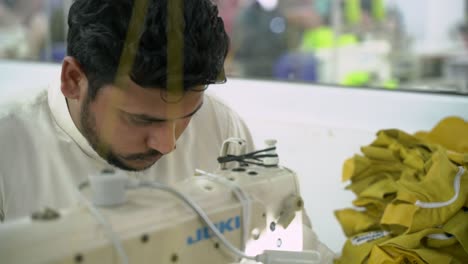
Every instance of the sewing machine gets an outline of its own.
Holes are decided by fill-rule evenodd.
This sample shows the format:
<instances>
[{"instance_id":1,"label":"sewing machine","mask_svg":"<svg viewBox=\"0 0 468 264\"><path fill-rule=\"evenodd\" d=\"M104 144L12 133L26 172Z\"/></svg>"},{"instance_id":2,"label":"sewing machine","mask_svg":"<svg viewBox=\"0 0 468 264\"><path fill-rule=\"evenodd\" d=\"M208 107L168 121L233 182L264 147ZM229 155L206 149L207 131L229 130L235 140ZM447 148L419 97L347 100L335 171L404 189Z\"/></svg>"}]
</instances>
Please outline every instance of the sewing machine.
<instances>
[{"instance_id":1,"label":"sewing machine","mask_svg":"<svg viewBox=\"0 0 468 264\"><path fill-rule=\"evenodd\" d=\"M199 172L194 176L180 183L175 189L190 198L206 213L217 228L233 245L248 255L261 254L265 249L296 251L301 251L303 247L302 212L303 206L296 174L287 168L279 166L276 153L271 148L262 154L262 164L251 164L234 160L232 155L225 155L225 161L219 170L212 173ZM98 206L100 214L104 217L121 244L129 263L158 263L163 264L186 263L229 263L238 262L240 258L230 253L208 227L200 221L199 216L181 200L166 191L143 187L135 187L125 191L123 199L118 205L108 206ZM79 206L58 212L51 209L36 213L31 217L5 223L0 225L0 258L2 263L97 263L101 264L122 262L108 234L103 227L90 212L89 208ZM248 201L240 201L233 192L236 188L240 189L249 197ZM86 197L93 199L92 188L86 188L82 190ZM223 166L227 163L236 164L233 166ZM250 215L249 219L245 218L247 211ZM310 261L296 263L319 263ZM221 151L226 154L227 146ZM243 161L247 161L250 157L244 157Z\"/></svg>"}]
</instances>

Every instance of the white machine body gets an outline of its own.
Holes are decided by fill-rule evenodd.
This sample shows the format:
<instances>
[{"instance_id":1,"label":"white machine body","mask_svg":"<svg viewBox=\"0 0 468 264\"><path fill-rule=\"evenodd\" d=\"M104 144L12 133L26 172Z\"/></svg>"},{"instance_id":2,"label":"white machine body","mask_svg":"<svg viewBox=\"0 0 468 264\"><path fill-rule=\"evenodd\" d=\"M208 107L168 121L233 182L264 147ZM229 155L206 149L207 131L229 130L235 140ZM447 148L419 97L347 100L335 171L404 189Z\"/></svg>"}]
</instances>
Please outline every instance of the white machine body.
<instances>
[{"instance_id":1,"label":"white machine body","mask_svg":"<svg viewBox=\"0 0 468 264\"><path fill-rule=\"evenodd\" d=\"M229 253L200 220L197 214L183 202L170 193L160 190L139 188L126 191L126 198L123 204L111 207L99 207L100 211L110 224L113 230L118 236L128 257L129 263L143 264L148 263L170 264L179 263L213 263L217 264L238 262L238 258ZM67 264L75 263L116 264L120 261L112 244L105 235L102 228L86 208L78 207L58 211L59 216L51 219L34 219L30 217L0 224L0 259L2 264L33 263L46 263ZM300 198L298 181L295 172L283 167L268 167L245 165L222 169L213 173L238 185L249 195L251 203L251 217L244 252L249 255L255 255L269 249L299 251L303 249L302 202ZM223 235L237 247L242 249L242 206L228 186L201 176L194 176L178 184L175 188L195 201L207 214Z\"/></svg>"}]
</instances>

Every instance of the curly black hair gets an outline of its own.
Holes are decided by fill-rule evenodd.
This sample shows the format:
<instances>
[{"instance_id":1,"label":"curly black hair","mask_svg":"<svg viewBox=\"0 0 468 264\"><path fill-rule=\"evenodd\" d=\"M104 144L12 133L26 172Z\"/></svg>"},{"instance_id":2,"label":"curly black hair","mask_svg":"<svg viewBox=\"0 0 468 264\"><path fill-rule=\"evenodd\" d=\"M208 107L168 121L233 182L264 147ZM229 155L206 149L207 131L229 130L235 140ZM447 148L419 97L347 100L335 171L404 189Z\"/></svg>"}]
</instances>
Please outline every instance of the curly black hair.
<instances>
[{"instance_id":1,"label":"curly black hair","mask_svg":"<svg viewBox=\"0 0 468 264\"><path fill-rule=\"evenodd\" d=\"M225 31L223 21L218 15L218 9L210 0L75 0L70 8L68 20L69 29L67 39L67 54L73 57L79 62L89 81L89 96L94 99L100 87L107 84L112 84L115 80L122 54L126 52L135 59L126 72L134 82L143 87L167 88L167 82L173 77L168 77L168 40L168 36L175 37L183 46L183 53L181 57L183 64L183 76L179 76L183 85L186 90L194 86L215 83L223 71L223 64L227 54L229 43L229 38ZM183 3L176 8L183 12L183 19L174 20L168 13L168 5L176 2ZM139 1L147 6L144 12L134 8ZM136 41L132 42L126 41L127 34L135 34L136 30ZM135 19L131 25L132 12L142 26L134 26Z\"/></svg>"}]
</instances>

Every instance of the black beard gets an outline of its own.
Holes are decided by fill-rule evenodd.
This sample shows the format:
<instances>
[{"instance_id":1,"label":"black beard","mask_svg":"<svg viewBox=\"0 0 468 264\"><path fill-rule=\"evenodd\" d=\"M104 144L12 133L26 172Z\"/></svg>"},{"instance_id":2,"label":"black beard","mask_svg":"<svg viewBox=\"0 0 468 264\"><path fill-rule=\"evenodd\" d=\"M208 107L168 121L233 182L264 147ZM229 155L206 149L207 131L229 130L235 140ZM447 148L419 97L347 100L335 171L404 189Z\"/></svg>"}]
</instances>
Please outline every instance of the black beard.
<instances>
[{"instance_id":1,"label":"black beard","mask_svg":"<svg viewBox=\"0 0 468 264\"><path fill-rule=\"evenodd\" d=\"M146 169L152 166L152 165L142 169L137 169L129 166L124 163L120 160L116 154L114 154L109 146L100 141L96 132L96 122L94 117L90 111L90 105L92 100L88 95L81 109L80 121L81 125L81 132L87 140L90 145L96 152L96 153L110 164L120 169L128 171L141 171ZM160 152L157 151L156 150L155 153L151 153L154 155Z\"/></svg>"}]
</instances>

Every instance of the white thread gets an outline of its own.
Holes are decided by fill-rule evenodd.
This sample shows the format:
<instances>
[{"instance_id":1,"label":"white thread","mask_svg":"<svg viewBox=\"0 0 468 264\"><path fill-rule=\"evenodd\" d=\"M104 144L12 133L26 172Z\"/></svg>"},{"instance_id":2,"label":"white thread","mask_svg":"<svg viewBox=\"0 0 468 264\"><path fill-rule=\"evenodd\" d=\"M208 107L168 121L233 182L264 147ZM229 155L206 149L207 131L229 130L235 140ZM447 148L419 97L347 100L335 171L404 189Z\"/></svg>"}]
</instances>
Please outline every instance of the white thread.
<instances>
[{"instance_id":1,"label":"white thread","mask_svg":"<svg viewBox=\"0 0 468 264\"><path fill-rule=\"evenodd\" d=\"M464 167L460 166L457 175L455 176L454 183L454 187L455 193L453 197L449 200L444 202L422 202L418 199L415 203L415 205L420 207L423 208L438 208L447 206L455 202L458 198L460 190L461 178L465 171Z\"/></svg>"}]
</instances>

